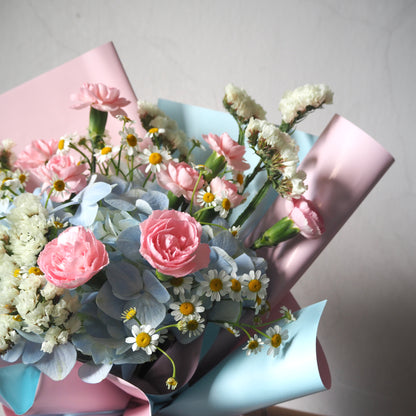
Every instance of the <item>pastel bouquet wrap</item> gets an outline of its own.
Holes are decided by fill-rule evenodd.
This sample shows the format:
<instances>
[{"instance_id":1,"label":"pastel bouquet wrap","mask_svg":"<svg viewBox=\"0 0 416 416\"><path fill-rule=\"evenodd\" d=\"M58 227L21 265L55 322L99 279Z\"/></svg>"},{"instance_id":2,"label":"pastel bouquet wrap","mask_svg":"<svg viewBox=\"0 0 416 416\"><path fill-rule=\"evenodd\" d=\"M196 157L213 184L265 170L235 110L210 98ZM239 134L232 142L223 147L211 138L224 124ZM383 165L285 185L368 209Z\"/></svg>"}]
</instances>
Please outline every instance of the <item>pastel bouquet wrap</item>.
<instances>
[{"instance_id":1,"label":"pastel bouquet wrap","mask_svg":"<svg viewBox=\"0 0 416 416\"><path fill-rule=\"evenodd\" d=\"M290 323L290 345L284 345L280 355L271 359L266 348L248 358L239 341L214 325L208 324L204 335L185 345L175 343L167 350L180 366L177 377L180 386L176 391L166 392L161 389L169 361L160 357L148 371L145 379L135 378L134 384L123 379L122 374L110 374L98 384L85 383L77 376L83 364L77 363L64 380L54 381L29 362L0 360L0 400L6 414L44 415L49 414L102 415L106 414L131 416L150 415L237 415L330 388L329 370L321 347L316 337L319 320L325 305L324 301L299 310L299 306L291 295L290 290L391 165L393 157L362 130L340 116L335 115L318 139L297 131L294 136L300 146L301 169L306 172L309 188L304 195L317 206L325 224L325 233L313 239L306 239L299 235L274 247L260 248L257 253L267 261L270 280L268 300L270 307L268 318L271 322L280 316L282 306L295 310L296 321ZM14 137L19 151L29 142L25 131L16 129L16 120L27 114L32 137L59 137L63 131L82 129L85 119L76 111L67 108L67 97L84 82L98 79L107 85L118 86L123 97L134 104L136 99L112 44L107 44L0 97L2 119L1 138ZM228 114L162 100L158 105L168 116L172 117L189 137L200 137L208 132L219 135L226 131L232 136L239 136L233 118ZM273 192L269 192L242 230L246 246L250 246L259 236L279 219L288 215L288 204ZM109 118L108 128L111 134L118 129ZM251 196L258 185L254 182L248 190ZM135 114L130 104L124 108L128 114ZM44 105L35 105L41 97L45 100ZM253 169L252 155L248 154L247 159ZM104 258L96 269L106 266ZM47 114L47 123L40 120ZM59 106L59 114L54 115Z\"/></svg>"}]
</instances>

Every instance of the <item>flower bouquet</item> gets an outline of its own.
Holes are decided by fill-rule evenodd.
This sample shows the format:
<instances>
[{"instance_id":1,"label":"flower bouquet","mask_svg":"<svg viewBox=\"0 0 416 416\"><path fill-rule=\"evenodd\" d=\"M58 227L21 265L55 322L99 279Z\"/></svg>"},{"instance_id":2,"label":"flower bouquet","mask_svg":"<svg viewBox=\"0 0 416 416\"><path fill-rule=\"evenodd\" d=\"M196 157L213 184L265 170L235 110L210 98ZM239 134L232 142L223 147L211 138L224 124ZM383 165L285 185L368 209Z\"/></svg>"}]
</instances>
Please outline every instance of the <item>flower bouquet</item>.
<instances>
[{"instance_id":1,"label":"flower bouquet","mask_svg":"<svg viewBox=\"0 0 416 416\"><path fill-rule=\"evenodd\" d=\"M231 84L226 87L223 103L227 113L215 113L231 130L215 131L224 124L215 122L204 132L199 125L195 136L186 122L186 113L198 112L197 123L210 111L163 101L157 106L140 101L134 116L126 111L132 103L116 87L98 83L84 83L71 96L73 111L89 116L88 131L47 140L36 140L15 156L11 141L3 141L0 150L1 175L0 328L0 394L9 414L110 414L143 415L239 414L323 389L322 373L328 373L319 345L317 363L316 330L325 302L300 310L288 291L392 162L391 157L378 145L346 120L336 116L301 165L295 127L310 112L332 102L332 92L324 85L306 85L286 94L279 103L283 118L279 125L266 121L265 112L245 91ZM354 152L360 138L365 160L370 155L376 161L373 169L351 171L349 152ZM353 140L334 142L334 130L353 134ZM117 132L111 138L105 127L110 119ZM173 116L180 110L182 129Z\"/></svg>"}]
</instances>

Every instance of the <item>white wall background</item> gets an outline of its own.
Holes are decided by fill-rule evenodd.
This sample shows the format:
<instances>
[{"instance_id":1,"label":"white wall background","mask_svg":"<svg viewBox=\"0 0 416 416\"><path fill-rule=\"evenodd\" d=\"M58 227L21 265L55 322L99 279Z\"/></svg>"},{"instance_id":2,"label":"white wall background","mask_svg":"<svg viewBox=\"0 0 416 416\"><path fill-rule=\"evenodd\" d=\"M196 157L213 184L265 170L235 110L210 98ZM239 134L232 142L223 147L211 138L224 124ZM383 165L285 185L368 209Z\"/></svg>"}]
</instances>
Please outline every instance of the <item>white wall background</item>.
<instances>
[{"instance_id":1,"label":"white wall background","mask_svg":"<svg viewBox=\"0 0 416 416\"><path fill-rule=\"evenodd\" d=\"M329 300L319 331L319 337L330 363L333 385L330 391L287 403L288 407L325 415L416 415L415 383L416 373L415 297L416 293L416 181L413 173L416 151L415 128L416 98L416 2L412 0L332 0L183 1L175 0L153 1L76 0L64 2L52 1L0 0L0 94L5 91L110 40L114 42L137 95L149 102L161 97L220 110L224 87L229 81L243 87L266 108L270 120L279 120L278 103L284 91L306 83L328 83L335 92L334 105L317 113L301 125L301 129L318 135L334 112L341 114L369 133L396 157L395 164L294 289L294 294L303 307L325 298Z\"/></svg>"}]
</instances>

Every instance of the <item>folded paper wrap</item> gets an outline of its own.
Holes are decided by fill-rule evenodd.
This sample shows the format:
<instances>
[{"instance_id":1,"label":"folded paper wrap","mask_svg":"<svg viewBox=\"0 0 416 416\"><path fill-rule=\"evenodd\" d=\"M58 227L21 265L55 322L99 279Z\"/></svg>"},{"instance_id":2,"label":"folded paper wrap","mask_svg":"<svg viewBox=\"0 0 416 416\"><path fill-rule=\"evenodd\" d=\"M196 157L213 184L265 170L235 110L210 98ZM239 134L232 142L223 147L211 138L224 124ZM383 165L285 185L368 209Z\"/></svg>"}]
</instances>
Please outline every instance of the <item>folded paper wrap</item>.
<instances>
[{"instance_id":1,"label":"folded paper wrap","mask_svg":"<svg viewBox=\"0 0 416 416\"><path fill-rule=\"evenodd\" d=\"M277 357L267 356L267 349L254 356L246 357L241 349L236 347L236 340L223 330L214 340L204 340L203 352L188 385L175 394L146 396L138 387L112 375L97 385L84 384L77 376L78 365L64 381L54 382L38 372L34 367L23 364L11 364L0 360L0 402L6 405L5 411L8 416L16 414L107 414L132 416L165 415L235 415L278 403L328 388L330 384L329 371L321 348L316 339L316 332L325 301L299 311L297 321L287 326L291 336L290 347ZM306 152L317 138L298 132L296 137L301 146L302 169L307 171L309 190L306 196L318 206L326 224L326 233L317 240L305 240L299 237L273 248L258 251L269 263L268 275L271 279L270 302L272 306L271 317L279 315L280 304L295 309L299 307L288 291L323 249L393 162L392 156L366 134L351 123L339 116L335 115L310 152ZM2 118L0 125L0 139L12 138L17 142L16 153L33 140L56 138L75 131L83 133L87 123L86 112L70 109L69 95L86 82L101 82L120 89L122 95L132 102L126 109L129 117L136 120L138 132L144 134L136 114L136 98L113 45L109 43L0 96L0 107ZM203 134L228 132L232 137L237 135L235 122L229 114L161 100L159 104L162 110L177 120L180 127L191 137L199 138ZM258 209L250 227L244 230L248 245L262 231L287 214L284 202L272 191ZM119 127L109 118L108 131L116 138ZM20 128L23 117L30 130ZM252 162L252 154L246 157Z\"/></svg>"}]
</instances>

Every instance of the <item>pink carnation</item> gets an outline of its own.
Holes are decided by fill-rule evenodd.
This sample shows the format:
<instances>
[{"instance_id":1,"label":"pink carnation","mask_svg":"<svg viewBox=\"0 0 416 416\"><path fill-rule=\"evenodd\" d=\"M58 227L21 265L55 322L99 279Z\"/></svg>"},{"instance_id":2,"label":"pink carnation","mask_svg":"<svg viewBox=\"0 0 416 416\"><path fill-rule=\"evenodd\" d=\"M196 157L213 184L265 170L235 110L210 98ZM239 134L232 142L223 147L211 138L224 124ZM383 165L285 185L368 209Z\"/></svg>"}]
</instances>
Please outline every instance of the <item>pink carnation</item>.
<instances>
[{"instance_id":1,"label":"pink carnation","mask_svg":"<svg viewBox=\"0 0 416 416\"><path fill-rule=\"evenodd\" d=\"M212 134L202 136L209 145L212 150L213 150L219 155L224 157L231 168L238 171L244 171L250 168L250 165L246 162L244 158L245 150L244 146L240 145L231 138L227 133L224 133L220 136Z\"/></svg>"},{"instance_id":2,"label":"pink carnation","mask_svg":"<svg viewBox=\"0 0 416 416\"><path fill-rule=\"evenodd\" d=\"M230 202L232 208L237 206L241 204L246 199L245 195L239 195L237 186L233 183L222 178L215 177L210 183L211 192L218 198L226 197Z\"/></svg>"},{"instance_id":3,"label":"pink carnation","mask_svg":"<svg viewBox=\"0 0 416 416\"><path fill-rule=\"evenodd\" d=\"M178 197L183 196L188 200L192 199L193 191L198 181L199 175L198 171L197 171L185 162L176 163L172 161L167 165L165 170L161 170L157 175L157 179L160 186L170 191ZM196 192L202 188L204 184L203 178L201 179L198 184Z\"/></svg>"},{"instance_id":4,"label":"pink carnation","mask_svg":"<svg viewBox=\"0 0 416 416\"><path fill-rule=\"evenodd\" d=\"M287 205L290 211L288 217L293 220L296 226L300 229L300 233L306 238L311 239L320 237L324 233L325 229L324 222L313 202L302 196L299 198L287 200Z\"/></svg>"},{"instance_id":5,"label":"pink carnation","mask_svg":"<svg viewBox=\"0 0 416 416\"><path fill-rule=\"evenodd\" d=\"M178 277L182 277L192 273L208 266L210 259L210 249L208 244L201 243L202 226L192 217L188 213L172 210L165 210L161 211L155 211L144 221L140 224L141 234L141 243L140 252L145 259L158 271L163 274Z\"/></svg>"},{"instance_id":6,"label":"pink carnation","mask_svg":"<svg viewBox=\"0 0 416 416\"><path fill-rule=\"evenodd\" d=\"M127 99L120 97L120 89L108 87L101 83L96 84L84 83L81 87L79 92L71 95L71 100L80 102L78 104L74 104L71 108L80 109L90 106L100 111L106 112L110 112L113 116L118 115L126 116L125 110L120 109L130 103Z\"/></svg>"},{"instance_id":7,"label":"pink carnation","mask_svg":"<svg viewBox=\"0 0 416 416\"><path fill-rule=\"evenodd\" d=\"M38 265L48 281L58 287L70 289L80 286L92 278L95 274L109 263L109 258L103 243L96 239L92 232L81 226L69 228L63 232L56 238L48 243L38 257Z\"/></svg>"},{"instance_id":8,"label":"pink carnation","mask_svg":"<svg viewBox=\"0 0 416 416\"><path fill-rule=\"evenodd\" d=\"M41 179L43 183L42 188L42 192L49 192L52 187L54 190L51 199L56 202L61 202L69 199L72 193L78 194L87 184L87 179L85 175L87 168L86 164L78 164L72 156L63 154L64 155L55 155L44 165L35 170L34 171L37 177ZM59 188L64 185L63 189Z\"/></svg>"}]
</instances>

